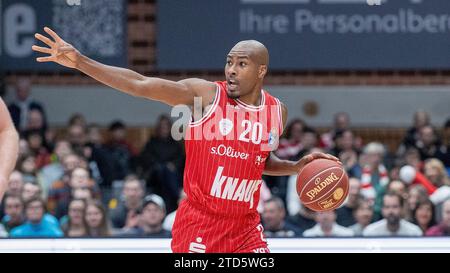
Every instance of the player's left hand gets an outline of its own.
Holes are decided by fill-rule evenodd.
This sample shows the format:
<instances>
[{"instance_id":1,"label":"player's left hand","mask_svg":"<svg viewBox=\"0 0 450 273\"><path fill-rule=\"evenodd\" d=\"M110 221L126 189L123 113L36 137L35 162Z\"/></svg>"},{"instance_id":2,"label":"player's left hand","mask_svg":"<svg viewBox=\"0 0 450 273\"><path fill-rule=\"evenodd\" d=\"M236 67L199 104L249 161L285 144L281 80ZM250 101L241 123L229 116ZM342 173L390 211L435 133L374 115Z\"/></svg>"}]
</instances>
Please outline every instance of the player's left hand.
<instances>
[{"instance_id":1,"label":"player's left hand","mask_svg":"<svg viewBox=\"0 0 450 273\"><path fill-rule=\"evenodd\" d=\"M318 152L314 152L301 158L298 162L297 160L296 167L299 172L306 164L307 164L317 159L326 159L338 162L341 164L342 164L337 157L336 157L332 155Z\"/></svg>"}]
</instances>

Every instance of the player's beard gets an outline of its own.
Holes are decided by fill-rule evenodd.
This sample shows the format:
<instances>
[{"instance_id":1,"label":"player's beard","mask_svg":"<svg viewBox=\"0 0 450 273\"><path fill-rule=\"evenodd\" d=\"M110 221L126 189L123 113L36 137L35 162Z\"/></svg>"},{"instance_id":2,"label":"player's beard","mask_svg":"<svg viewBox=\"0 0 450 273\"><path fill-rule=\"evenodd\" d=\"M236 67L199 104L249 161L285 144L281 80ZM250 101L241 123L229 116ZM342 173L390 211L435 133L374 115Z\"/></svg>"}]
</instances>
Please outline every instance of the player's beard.
<instances>
[{"instance_id":1,"label":"player's beard","mask_svg":"<svg viewBox=\"0 0 450 273\"><path fill-rule=\"evenodd\" d=\"M227 92L227 94L228 98L235 99L236 99L240 98L240 94L237 92Z\"/></svg>"}]
</instances>

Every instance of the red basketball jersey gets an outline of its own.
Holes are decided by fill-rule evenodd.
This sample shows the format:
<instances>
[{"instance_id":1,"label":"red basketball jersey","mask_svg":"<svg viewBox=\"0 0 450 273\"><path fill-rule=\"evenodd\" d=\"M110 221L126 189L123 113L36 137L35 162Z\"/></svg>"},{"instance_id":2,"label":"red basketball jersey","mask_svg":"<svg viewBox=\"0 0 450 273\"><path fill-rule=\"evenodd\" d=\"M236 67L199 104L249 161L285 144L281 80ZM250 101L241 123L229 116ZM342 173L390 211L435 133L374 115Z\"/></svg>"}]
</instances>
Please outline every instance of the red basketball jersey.
<instances>
[{"instance_id":1,"label":"red basketball jersey","mask_svg":"<svg viewBox=\"0 0 450 273\"><path fill-rule=\"evenodd\" d=\"M226 82L216 82L217 86L216 96L213 103L200 120L190 123L186 131L185 145L186 149L186 162L184 176L184 188L189 202L200 207L210 214L234 217L252 213L257 213L256 208L259 201L259 194L265 162L270 152L278 146L278 139L283 127L280 101L262 89L260 106L248 105L238 99L232 99L227 96L226 89Z\"/></svg>"}]
</instances>

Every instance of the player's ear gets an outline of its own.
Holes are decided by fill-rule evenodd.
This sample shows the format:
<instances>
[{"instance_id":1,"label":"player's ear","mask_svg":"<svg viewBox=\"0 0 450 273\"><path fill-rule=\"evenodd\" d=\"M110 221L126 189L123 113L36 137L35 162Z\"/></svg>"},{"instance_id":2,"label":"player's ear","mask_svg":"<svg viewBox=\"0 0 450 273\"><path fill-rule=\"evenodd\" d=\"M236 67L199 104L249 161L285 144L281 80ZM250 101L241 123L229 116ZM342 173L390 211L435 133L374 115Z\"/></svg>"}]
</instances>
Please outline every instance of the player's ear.
<instances>
[{"instance_id":1,"label":"player's ear","mask_svg":"<svg viewBox=\"0 0 450 273\"><path fill-rule=\"evenodd\" d=\"M259 66L258 77L259 79L263 79L265 76L267 72L267 65L261 65Z\"/></svg>"}]
</instances>

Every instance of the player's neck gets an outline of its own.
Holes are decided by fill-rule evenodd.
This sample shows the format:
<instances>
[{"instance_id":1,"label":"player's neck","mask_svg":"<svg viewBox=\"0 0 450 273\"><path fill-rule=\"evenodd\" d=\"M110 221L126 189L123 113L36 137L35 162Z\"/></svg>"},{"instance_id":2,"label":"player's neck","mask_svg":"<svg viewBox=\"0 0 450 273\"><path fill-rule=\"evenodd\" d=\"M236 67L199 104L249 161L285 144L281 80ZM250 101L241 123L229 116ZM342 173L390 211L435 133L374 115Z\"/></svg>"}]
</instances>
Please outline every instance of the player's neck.
<instances>
[{"instance_id":1,"label":"player's neck","mask_svg":"<svg viewBox=\"0 0 450 273\"><path fill-rule=\"evenodd\" d=\"M246 104L256 106L260 106L262 102L262 94L261 90L262 86L258 85L257 85L254 90L250 93L246 95L239 97L239 100L245 103Z\"/></svg>"}]
</instances>

